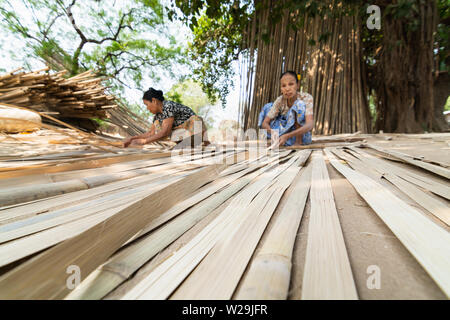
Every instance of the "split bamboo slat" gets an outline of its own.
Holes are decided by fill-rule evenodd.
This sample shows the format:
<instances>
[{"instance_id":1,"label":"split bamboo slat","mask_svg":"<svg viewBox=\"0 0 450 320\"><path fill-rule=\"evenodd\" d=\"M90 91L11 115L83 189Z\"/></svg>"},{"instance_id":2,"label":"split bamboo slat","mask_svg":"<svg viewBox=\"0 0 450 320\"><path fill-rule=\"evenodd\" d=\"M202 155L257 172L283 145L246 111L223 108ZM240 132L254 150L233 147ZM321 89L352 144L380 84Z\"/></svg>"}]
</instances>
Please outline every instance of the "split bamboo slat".
<instances>
[{"instance_id":1,"label":"split bamboo slat","mask_svg":"<svg viewBox=\"0 0 450 320\"><path fill-rule=\"evenodd\" d=\"M10 219L16 219L22 216L28 216L41 215L50 211L67 208L74 205L79 205L84 202L95 199L97 197L103 197L109 194L151 183L156 180L182 171L201 167L200 165L182 164L172 164L155 168L154 170L150 169L143 175L122 181L113 182L106 185L97 187L68 194L53 197L24 204L19 204L6 209L1 210L0 215L0 225L5 223Z\"/></svg>"},{"instance_id":2,"label":"split bamboo slat","mask_svg":"<svg viewBox=\"0 0 450 320\"><path fill-rule=\"evenodd\" d=\"M149 232L158 226L174 217L183 211L187 207L189 207L201 200L202 200L221 189L225 187L238 178L250 171L256 170L256 169L266 165L269 165L275 161L279 160L278 156L273 156L266 161L261 159L261 161L240 172L241 166L236 166L235 168L236 172L231 176L222 180L215 181L202 190L198 190L194 196L186 200L175 205L169 210L155 219L144 229L140 233L135 236L139 237L141 235ZM224 172L228 169L222 171L220 176L230 175L230 172ZM288 152L282 154L287 156ZM232 167L227 168L231 169Z\"/></svg>"},{"instance_id":3,"label":"split bamboo slat","mask_svg":"<svg viewBox=\"0 0 450 320\"><path fill-rule=\"evenodd\" d=\"M357 293L348 256L333 197L332 189L324 159L321 151L319 152L314 152L312 156L312 168L310 197L311 201L311 210L309 223L305 266L302 285L302 299L312 300L321 299L328 299L333 300L337 299L350 300L358 299Z\"/></svg>"},{"instance_id":4,"label":"split bamboo slat","mask_svg":"<svg viewBox=\"0 0 450 320\"><path fill-rule=\"evenodd\" d=\"M202 197L198 197L197 202L193 207L155 231L137 241L132 243L118 253L111 257L108 262L101 266L87 277L85 281L65 299L100 299L111 291L129 277L145 263L179 237L196 223L212 212L224 202L242 189L250 182L249 179L238 179L241 177L264 165L264 163L251 166L240 172L235 173L232 179L226 180L226 188L220 191L208 198L199 202ZM149 232L156 228L174 215L169 213L173 208L160 216L161 217L165 216L165 219L156 218L146 229L143 233ZM188 208L191 205L184 202L184 208ZM264 170L260 170L254 175L263 173Z\"/></svg>"},{"instance_id":5,"label":"split bamboo slat","mask_svg":"<svg viewBox=\"0 0 450 320\"><path fill-rule=\"evenodd\" d=\"M418 204L430 212L450 227L450 208L448 204L432 197L411 183L401 178L401 176L396 170L389 170L390 167L385 165L385 161L376 158L355 148L351 148L353 154L365 164L373 168L385 178L406 194L409 197Z\"/></svg>"},{"instance_id":6,"label":"split bamboo slat","mask_svg":"<svg viewBox=\"0 0 450 320\"><path fill-rule=\"evenodd\" d=\"M323 149L329 147L341 147L350 146L351 144L352 143L342 142L332 142L328 143L314 143L309 145L305 145L293 146L282 147L283 149L294 150L314 149Z\"/></svg>"},{"instance_id":7,"label":"split bamboo slat","mask_svg":"<svg viewBox=\"0 0 450 320\"><path fill-rule=\"evenodd\" d=\"M398 166L390 162L385 161L372 157L366 153L363 154L370 158L372 162L377 164L380 168L384 167L383 171L392 173L411 183L429 191L444 198L445 199L450 200L450 188L449 186L431 179L421 174L418 174L411 171ZM353 151L357 151L358 149L352 149ZM362 151L358 151L361 154Z\"/></svg>"},{"instance_id":8,"label":"split bamboo slat","mask_svg":"<svg viewBox=\"0 0 450 320\"><path fill-rule=\"evenodd\" d=\"M399 199L381 185L368 177L340 163L332 154L329 150L325 149L325 152L330 162L353 186L362 197L392 231L408 250L417 260L446 295L450 298L450 260L450 234L445 230L420 213L415 209Z\"/></svg>"},{"instance_id":9,"label":"split bamboo slat","mask_svg":"<svg viewBox=\"0 0 450 320\"><path fill-rule=\"evenodd\" d=\"M5 172L0 172L0 179L18 177L36 174L43 174L76 170L98 168L107 165L126 161L130 161L144 159L154 159L172 156L170 152L150 152L148 153L142 153L130 154L111 156L95 157L95 159L84 159L80 161L79 159L71 160L67 160L57 166L46 163L32 168L24 167L16 167L13 171L9 170Z\"/></svg>"},{"instance_id":10,"label":"split bamboo slat","mask_svg":"<svg viewBox=\"0 0 450 320\"><path fill-rule=\"evenodd\" d=\"M7 230L2 236L2 239L13 235L18 236L32 231L30 230L39 231L84 216L110 208L113 204L118 205L129 203L130 197L138 199L139 197L144 196L151 192L150 185L161 183L161 178L173 175L179 175L180 172L201 167L201 165L197 165L190 163L175 163L146 171L141 171L143 176L130 179L124 182L112 183L104 187L97 187L90 191L86 190L59 197L53 198L46 201L41 201L4 210L0 214L0 225L9 222L17 220L22 220L17 223L12 223L0 228ZM24 219L37 214L40 215L24 220ZM38 241L43 245L48 244L44 241Z\"/></svg>"},{"instance_id":11,"label":"split bamboo slat","mask_svg":"<svg viewBox=\"0 0 450 320\"><path fill-rule=\"evenodd\" d=\"M155 218L176 203L183 200L196 188L214 179L217 174L224 169L226 165L211 165L178 181L130 205L113 216L79 235L60 244L29 260L1 277L0 282L1 291L0 295L1 299L30 299L37 298L41 299L62 298L70 292L64 280L67 275L66 271L69 266L76 265L87 275L104 262L126 241ZM151 213L143 214L144 208L152 208ZM50 266L47 261L54 261Z\"/></svg>"},{"instance_id":12,"label":"split bamboo slat","mask_svg":"<svg viewBox=\"0 0 450 320\"><path fill-rule=\"evenodd\" d=\"M0 243L8 241L53 227L91 214L93 210L97 211L103 209L102 204L111 207L111 201L119 205L139 196L142 196L142 192L148 191L151 182L159 183L164 175L158 174L152 176L151 179L147 179L146 184L140 187L122 191L114 190L115 192L106 195L103 193L102 197L97 197L97 195L89 194L90 201L82 203L79 199L75 205L68 207L66 203L62 209L45 213L41 213L26 219L22 219L18 221L3 225L0 225ZM177 169L165 172L164 176L171 176L176 177L179 172L189 168ZM76 193L71 196L77 198Z\"/></svg>"},{"instance_id":13,"label":"split bamboo slat","mask_svg":"<svg viewBox=\"0 0 450 320\"><path fill-rule=\"evenodd\" d=\"M241 212L240 223L234 231L219 240L197 267L173 294L170 299L227 299L231 298L242 275L266 227L284 192L290 185L302 166L308 159L311 151L303 151L299 156L274 182L271 186L258 194L247 209Z\"/></svg>"},{"instance_id":14,"label":"split bamboo slat","mask_svg":"<svg viewBox=\"0 0 450 320\"><path fill-rule=\"evenodd\" d=\"M122 192L120 198L116 196L106 197L110 201L95 200L83 205L74 207L80 211L72 213L69 208L60 210L53 213L61 215L55 217L49 212L50 217L56 219L47 223L54 223L53 227L50 225L45 226L39 225L43 230L21 238L10 241L0 245L0 265L6 265L10 263L33 254L78 235L99 223L125 209L132 203L137 201L179 181L190 173L184 173L179 176L175 176L158 181L149 185ZM59 219L59 221L54 220Z\"/></svg>"},{"instance_id":15,"label":"split bamboo slat","mask_svg":"<svg viewBox=\"0 0 450 320\"><path fill-rule=\"evenodd\" d=\"M166 299L179 285L208 253L220 238L233 232L239 224L243 211L247 212L245 209L256 195L272 183L273 179L282 173L296 159L292 158L287 162L289 163L279 166L275 164L259 169L267 172L260 176L237 195L230 203L225 210L189 242L169 258L162 263L137 285L127 292L121 299ZM240 179L253 179L252 175L246 176ZM273 168L275 170L266 171Z\"/></svg>"},{"instance_id":16,"label":"split bamboo slat","mask_svg":"<svg viewBox=\"0 0 450 320\"><path fill-rule=\"evenodd\" d=\"M69 180L58 182L54 182L43 184L36 184L28 186L24 186L9 188L0 191L0 206L7 206L57 195L97 187L109 183L127 179L154 172L156 169L146 168L139 168L141 169L130 170L123 172L114 173L94 176L90 176L78 179ZM201 165L194 160L189 162L189 166ZM208 160L215 162L215 156ZM190 158L197 160L198 156ZM157 168L163 170L166 168ZM180 162L183 160L181 157Z\"/></svg>"},{"instance_id":17,"label":"split bamboo slat","mask_svg":"<svg viewBox=\"0 0 450 320\"><path fill-rule=\"evenodd\" d=\"M311 164L307 168L302 171L300 177L286 192L288 196L284 205L280 210L280 214L277 218L274 225L257 254L252 260L250 267L247 273L241 281L241 285L233 299L244 300L283 300L287 299L291 276L292 254L297 232L303 213L310 187L311 179Z\"/></svg>"},{"instance_id":18,"label":"split bamboo slat","mask_svg":"<svg viewBox=\"0 0 450 320\"><path fill-rule=\"evenodd\" d=\"M311 206L308 235L301 293L303 299L358 299L349 259L341 230L322 148L333 166L354 186L356 190L449 298L450 237L448 233L450 188L441 176L412 166L404 160L378 150L364 149L361 139L373 141L370 135L345 134L316 139L324 147L304 146L307 150L284 148L277 150L269 148L265 142L251 141L175 151L141 149L123 149L117 154L104 150L94 150L85 145L80 148L55 148L45 153L29 153L25 147L10 157L5 151L0 164L0 191L16 197L15 203L0 208L0 299L285 299L293 292L291 274L294 246L307 200ZM21 143L26 147L48 144L62 135L56 133L42 134L38 133L0 137L0 143L10 149ZM67 286L68 266L80 266L81 284L71 291ZM320 58L316 67L332 71L335 61L325 56ZM399 154L409 159L444 169L448 167L421 157ZM278 58L273 46L268 61L276 65L291 63ZM334 98L328 93L319 93L318 98L333 105ZM338 128L347 127L338 114L336 120L329 125ZM279 29L279 33L288 44L292 32ZM316 77L321 87L329 83L322 77ZM89 81L87 73L74 81ZM385 141L389 149L399 145ZM350 87L343 100L353 95ZM76 182L86 186L81 190L77 189ZM289 49L283 53L290 55L296 51ZM43 199L34 199L40 193Z\"/></svg>"},{"instance_id":19,"label":"split bamboo slat","mask_svg":"<svg viewBox=\"0 0 450 320\"><path fill-rule=\"evenodd\" d=\"M407 163L414 165L431 172L435 174L439 175L448 179L450 179L450 169L419 160L411 156L401 153L397 151L389 150L382 148L372 144L367 144L368 147L375 150L388 155L399 159Z\"/></svg>"}]
</instances>

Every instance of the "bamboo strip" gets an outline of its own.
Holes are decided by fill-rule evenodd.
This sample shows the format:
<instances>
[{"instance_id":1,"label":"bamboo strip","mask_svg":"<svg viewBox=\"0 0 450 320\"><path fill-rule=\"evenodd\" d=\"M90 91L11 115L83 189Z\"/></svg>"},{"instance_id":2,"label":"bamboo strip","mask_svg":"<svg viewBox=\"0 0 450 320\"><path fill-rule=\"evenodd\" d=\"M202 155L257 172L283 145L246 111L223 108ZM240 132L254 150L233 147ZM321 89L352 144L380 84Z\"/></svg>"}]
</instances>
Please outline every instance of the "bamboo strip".
<instances>
[{"instance_id":1,"label":"bamboo strip","mask_svg":"<svg viewBox=\"0 0 450 320\"><path fill-rule=\"evenodd\" d=\"M88 185L79 180L69 180L65 181L52 183L18 187L15 187L4 190L0 190L0 206L6 206L20 203L48 197L61 194L82 190L90 188Z\"/></svg>"},{"instance_id":2,"label":"bamboo strip","mask_svg":"<svg viewBox=\"0 0 450 320\"><path fill-rule=\"evenodd\" d=\"M66 269L71 265L76 265L87 275L101 264L128 239L146 225L153 219L168 209L177 202L185 199L192 190L212 180L226 166L212 165L156 192L145 198L134 203L103 222L75 237L62 243L26 262L0 278L0 298L5 299L30 299L34 298L45 299L55 299L64 297L69 291L65 282L67 274ZM145 208L154 208L150 214L141 214ZM50 266L45 261L54 261Z\"/></svg>"},{"instance_id":3,"label":"bamboo strip","mask_svg":"<svg viewBox=\"0 0 450 320\"><path fill-rule=\"evenodd\" d=\"M0 172L0 179L7 178L17 177L35 174L42 174L68 171L86 169L96 168L111 164L127 161L142 159L153 159L167 157L172 154L169 152L160 152L156 153L141 153L121 155L112 157L98 158L90 160L86 159L81 161L78 159L71 161L64 161L68 163L63 163L57 166L45 163L39 167L29 168L24 167L14 168L14 171Z\"/></svg>"},{"instance_id":4,"label":"bamboo strip","mask_svg":"<svg viewBox=\"0 0 450 320\"><path fill-rule=\"evenodd\" d=\"M174 206L169 210L154 220L144 229L137 234L137 237L144 234L149 232L154 229L158 226L165 222L169 220L183 211L187 207L191 206L199 201L198 199L203 199L215 192L228 185L232 181L241 176L249 170L252 171L262 166L269 165L278 159L278 157L273 157L266 161L262 161L239 173L237 173L227 179L224 180L219 183L214 182L211 186L209 186L203 190L198 192L192 197L184 201L179 203ZM238 170L241 168L237 167L236 169ZM225 170L220 173L224 173Z\"/></svg>"},{"instance_id":5,"label":"bamboo strip","mask_svg":"<svg viewBox=\"0 0 450 320\"><path fill-rule=\"evenodd\" d=\"M121 298L125 299L150 298L163 299L167 298L172 292L196 266L200 261L211 249L220 238L234 231L244 208L249 205L254 196L269 185L275 177L282 173L286 168L287 164L277 167L273 170L264 174L238 194L230 203L224 211L195 237L188 243L161 264L142 281ZM294 159L292 159L287 163L290 165Z\"/></svg>"},{"instance_id":6,"label":"bamboo strip","mask_svg":"<svg viewBox=\"0 0 450 320\"><path fill-rule=\"evenodd\" d=\"M372 161L377 163L379 166L383 166L385 171L393 172L397 175L403 179L416 185L432 192L450 201L450 187L444 184L432 180L425 176L417 174L413 172L398 166L386 161L382 161L374 157L373 156ZM352 149L356 152L359 152L355 149Z\"/></svg>"},{"instance_id":7,"label":"bamboo strip","mask_svg":"<svg viewBox=\"0 0 450 320\"><path fill-rule=\"evenodd\" d=\"M22 215L33 215L42 214L49 211L55 210L94 199L99 196L104 196L110 193L118 192L122 189L127 189L150 183L151 182L156 179L163 178L168 175L193 168L197 168L198 166L182 163L180 164L172 164L156 168L141 176L121 181L113 182L104 186L96 187L95 189L79 191L70 194L62 195L47 199L35 201L30 203L19 205L6 209L0 210L0 224L3 224L5 220Z\"/></svg>"},{"instance_id":8,"label":"bamboo strip","mask_svg":"<svg viewBox=\"0 0 450 320\"><path fill-rule=\"evenodd\" d=\"M433 198L406 180L401 179L401 175L397 172L389 169L389 167L384 166L382 167L377 164L378 159L366 153L357 150L353 148L354 153L351 153L361 160L364 164L372 167L385 178L418 204L427 210L445 223L450 226L450 209L447 204ZM378 160L382 163L384 160Z\"/></svg>"},{"instance_id":9,"label":"bamboo strip","mask_svg":"<svg viewBox=\"0 0 450 320\"><path fill-rule=\"evenodd\" d=\"M367 144L368 147L375 150L388 155L402 160L410 164L420 167L433 173L439 175L448 179L450 179L450 169L442 167L426 162L419 160L417 160L411 156L395 151L382 148L372 144Z\"/></svg>"},{"instance_id":10,"label":"bamboo strip","mask_svg":"<svg viewBox=\"0 0 450 320\"><path fill-rule=\"evenodd\" d=\"M409 206L395 196L378 183L364 175L343 165L325 148L325 152L330 162L340 173L344 175L357 191L387 225L403 244L424 268L446 295L450 297L450 259L450 234L442 228L438 226L413 208Z\"/></svg>"},{"instance_id":11,"label":"bamboo strip","mask_svg":"<svg viewBox=\"0 0 450 320\"><path fill-rule=\"evenodd\" d=\"M358 298L347 252L334 201L331 184L328 175L326 166L321 152L315 152L312 156L312 169L310 199L311 197L311 211L308 230L308 235L305 266L302 287L302 299L312 300L319 299L328 299L332 300L337 299L353 300Z\"/></svg>"},{"instance_id":12,"label":"bamboo strip","mask_svg":"<svg viewBox=\"0 0 450 320\"><path fill-rule=\"evenodd\" d=\"M270 187L258 194L240 218L240 222L235 231L220 239L197 267L173 294L170 299L230 299L254 251L270 219L284 192L290 185L300 169L299 165L303 165L309 157L310 151L303 151L299 156L274 182Z\"/></svg>"},{"instance_id":13,"label":"bamboo strip","mask_svg":"<svg viewBox=\"0 0 450 320\"><path fill-rule=\"evenodd\" d=\"M120 198L95 206L87 207L87 213L75 220L35 233L0 245L0 266L8 264L52 246L79 234L92 227L97 223L119 212L124 209L132 203L137 201L181 179L189 174L189 173L176 176L151 184L147 187L143 187L137 188L137 191L132 192L128 192L128 197L124 198ZM62 214L70 215L70 211L63 211ZM83 211L82 208L80 214L83 215Z\"/></svg>"},{"instance_id":14,"label":"bamboo strip","mask_svg":"<svg viewBox=\"0 0 450 320\"><path fill-rule=\"evenodd\" d=\"M303 213L310 187L311 179L311 166L308 167L302 171L297 180L286 192L289 196L283 206L280 210L280 214L277 218L273 227L264 242L260 250L252 260L249 270L241 282L240 288L232 299L243 300L283 300L287 299L291 273L291 265L292 253L297 232Z\"/></svg>"},{"instance_id":15,"label":"bamboo strip","mask_svg":"<svg viewBox=\"0 0 450 320\"><path fill-rule=\"evenodd\" d=\"M238 180L213 196L204 200L171 221L154 232L131 244L117 254L110 258L108 262L100 267L93 273L78 287L66 299L100 299L111 291L125 280L129 278L134 272L155 255L179 237L196 223L202 219L243 188L255 177L264 172L263 168L247 178ZM233 182L256 168L250 166L249 168L235 175Z\"/></svg>"},{"instance_id":16,"label":"bamboo strip","mask_svg":"<svg viewBox=\"0 0 450 320\"><path fill-rule=\"evenodd\" d=\"M308 145L290 146L286 147L282 147L283 149L294 150L313 149L321 149L329 147L343 147L352 145L352 143L346 142L340 142L332 143L334 142L331 142L327 143L315 143Z\"/></svg>"},{"instance_id":17,"label":"bamboo strip","mask_svg":"<svg viewBox=\"0 0 450 320\"><path fill-rule=\"evenodd\" d=\"M26 186L22 186L5 189L0 191L0 206L6 206L57 195L81 190L89 188L93 188L99 186L109 183L127 179L149 173L154 172L154 169L139 168L141 169L138 169L95 176L86 177L79 179L70 180L59 182L55 182ZM215 162L218 156L210 158L206 161L190 161L189 166L204 165ZM181 158L180 161L184 161L186 159ZM199 158L195 155L194 159Z\"/></svg>"},{"instance_id":18,"label":"bamboo strip","mask_svg":"<svg viewBox=\"0 0 450 320\"><path fill-rule=\"evenodd\" d=\"M0 243L8 241L53 227L92 214L92 210L98 211L99 209L106 210L101 206L105 204L110 208L113 200L118 205L125 204L132 199L136 199L140 195L139 191L144 191L143 196L147 195L144 193L149 190L149 183L153 182L158 184L158 175L148 177L145 185L133 188L128 188L122 191L116 189L111 193L107 195L103 193L101 197L92 198L95 195L89 194L90 201L84 201L77 200L75 206L60 205L61 209L43 214L42 213L32 217L0 226ZM177 175L183 169L177 169L169 171L164 175L170 178L170 175ZM74 198L78 197L75 193ZM73 199L69 199L73 202Z\"/></svg>"}]
</instances>

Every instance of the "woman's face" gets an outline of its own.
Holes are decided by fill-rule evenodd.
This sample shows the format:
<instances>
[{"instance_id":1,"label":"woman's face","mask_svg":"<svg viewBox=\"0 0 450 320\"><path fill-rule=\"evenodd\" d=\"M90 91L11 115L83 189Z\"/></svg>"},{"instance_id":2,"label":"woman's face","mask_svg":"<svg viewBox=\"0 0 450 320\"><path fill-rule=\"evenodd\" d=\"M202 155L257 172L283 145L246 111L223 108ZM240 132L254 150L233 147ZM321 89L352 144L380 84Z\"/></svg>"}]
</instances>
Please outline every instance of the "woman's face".
<instances>
[{"instance_id":1,"label":"woman's face","mask_svg":"<svg viewBox=\"0 0 450 320\"><path fill-rule=\"evenodd\" d=\"M298 90L298 87L297 80L294 76L290 74L286 74L280 79L281 89L282 94L284 98L289 99L295 96Z\"/></svg>"},{"instance_id":2,"label":"woman's face","mask_svg":"<svg viewBox=\"0 0 450 320\"><path fill-rule=\"evenodd\" d=\"M156 104L156 99L154 98L152 98L152 101L151 101L144 99L143 98L143 102L146 106L148 110L149 111L153 114L156 114L158 111Z\"/></svg>"}]
</instances>

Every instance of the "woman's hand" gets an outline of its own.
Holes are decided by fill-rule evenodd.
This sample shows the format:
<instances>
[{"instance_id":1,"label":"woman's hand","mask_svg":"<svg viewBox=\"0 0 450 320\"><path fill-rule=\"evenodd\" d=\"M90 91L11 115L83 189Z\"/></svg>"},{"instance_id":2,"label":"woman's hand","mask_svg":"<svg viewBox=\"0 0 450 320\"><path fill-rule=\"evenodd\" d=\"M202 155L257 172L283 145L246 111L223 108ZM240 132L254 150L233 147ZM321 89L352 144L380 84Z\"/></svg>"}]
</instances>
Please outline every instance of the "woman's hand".
<instances>
[{"instance_id":1,"label":"woman's hand","mask_svg":"<svg viewBox=\"0 0 450 320\"><path fill-rule=\"evenodd\" d=\"M147 139L143 138L139 138L141 139L133 139L133 141L131 143L132 147L134 145L145 145L147 143Z\"/></svg>"},{"instance_id":2,"label":"woman's hand","mask_svg":"<svg viewBox=\"0 0 450 320\"><path fill-rule=\"evenodd\" d=\"M279 145L281 146L285 146L283 145L287 142L288 138L287 135L282 135L279 139Z\"/></svg>"},{"instance_id":3,"label":"woman's hand","mask_svg":"<svg viewBox=\"0 0 450 320\"><path fill-rule=\"evenodd\" d=\"M266 116L264 119L262 124L261 127L266 130L267 134L271 134L271 130L270 123L271 119L270 118Z\"/></svg>"},{"instance_id":4,"label":"woman's hand","mask_svg":"<svg viewBox=\"0 0 450 320\"><path fill-rule=\"evenodd\" d=\"M287 135L283 135L276 140L275 141L271 146L271 148L278 148L279 146L283 146L285 144L289 137Z\"/></svg>"},{"instance_id":5,"label":"woman's hand","mask_svg":"<svg viewBox=\"0 0 450 320\"><path fill-rule=\"evenodd\" d=\"M130 138L125 139L123 143L123 147L125 148L129 146L132 141L133 141L134 137L130 137Z\"/></svg>"}]
</instances>

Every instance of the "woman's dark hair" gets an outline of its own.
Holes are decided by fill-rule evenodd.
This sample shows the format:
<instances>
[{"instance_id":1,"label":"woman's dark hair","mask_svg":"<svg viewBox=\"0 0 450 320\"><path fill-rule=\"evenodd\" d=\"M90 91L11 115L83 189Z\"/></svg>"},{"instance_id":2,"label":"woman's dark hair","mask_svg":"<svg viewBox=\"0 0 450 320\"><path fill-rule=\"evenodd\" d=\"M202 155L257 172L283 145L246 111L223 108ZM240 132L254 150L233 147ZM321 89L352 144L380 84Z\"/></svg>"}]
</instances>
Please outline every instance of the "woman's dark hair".
<instances>
[{"instance_id":1,"label":"woman's dark hair","mask_svg":"<svg viewBox=\"0 0 450 320\"><path fill-rule=\"evenodd\" d=\"M152 98L155 98L162 102L163 100L164 102L163 91L159 90L155 90L154 88L150 88L144 93L143 98L145 100L152 101Z\"/></svg>"},{"instance_id":2,"label":"woman's dark hair","mask_svg":"<svg viewBox=\"0 0 450 320\"><path fill-rule=\"evenodd\" d=\"M288 71L287 71L281 74L280 79L285 75L289 74L293 76L295 79L297 84L299 81L298 76L296 72L291 70L290 70Z\"/></svg>"}]
</instances>

